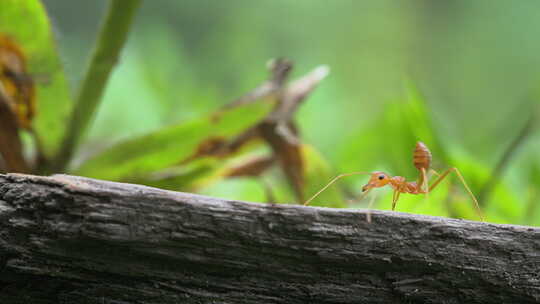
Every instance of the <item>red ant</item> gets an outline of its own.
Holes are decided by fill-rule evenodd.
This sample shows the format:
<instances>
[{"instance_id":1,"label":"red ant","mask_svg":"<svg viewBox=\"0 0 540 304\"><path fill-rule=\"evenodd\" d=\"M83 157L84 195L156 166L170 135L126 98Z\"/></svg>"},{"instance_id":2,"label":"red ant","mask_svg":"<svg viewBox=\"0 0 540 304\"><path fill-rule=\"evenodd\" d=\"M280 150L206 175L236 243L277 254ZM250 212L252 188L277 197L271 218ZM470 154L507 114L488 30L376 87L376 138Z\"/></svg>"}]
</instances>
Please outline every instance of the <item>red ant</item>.
<instances>
[{"instance_id":1,"label":"red ant","mask_svg":"<svg viewBox=\"0 0 540 304\"><path fill-rule=\"evenodd\" d=\"M332 184L343 177L359 174L371 174L371 178L366 185L361 188L365 196L371 189L390 185L394 190L392 204L392 210L394 210L401 193L420 194L428 194L446 177L452 172L455 172L467 191L470 197L473 201L476 209L481 220L485 221L476 198L466 183L463 177L458 169L454 167L450 168L440 175L432 184L428 186L428 181L427 172L430 168L432 158L431 153L425 144L421 142L417 142L416 147L413 153L413 160L414 166L421 172L417 182L407 182L405 178L401 176L391 176L383 172L378 171L372 172L357 172L347 173L339 175L332 180L324 187L304 203L306 207L311 201Z\"/></svg>"}]
</instances>

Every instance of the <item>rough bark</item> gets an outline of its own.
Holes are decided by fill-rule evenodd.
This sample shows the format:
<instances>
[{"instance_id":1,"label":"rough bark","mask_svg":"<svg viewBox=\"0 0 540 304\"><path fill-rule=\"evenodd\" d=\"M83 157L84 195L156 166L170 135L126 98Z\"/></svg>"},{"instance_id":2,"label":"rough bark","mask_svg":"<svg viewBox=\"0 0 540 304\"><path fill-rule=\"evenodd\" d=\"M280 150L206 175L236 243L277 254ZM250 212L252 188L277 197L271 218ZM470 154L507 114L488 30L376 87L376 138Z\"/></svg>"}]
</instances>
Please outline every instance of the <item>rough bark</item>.
<instances>
[{"instance_id":1,"label":"rough bark","mask_svg":"<svg viewBox=\"0 0 540 304\"><path fill-rule=\"evenodd\" d=\"M371 224L365 221L365 211L307 207L295 205L270 205L231 201L134 185L108 182L68 176L39 177L23 175L0 175L0 303L460 303L538 303L540 299L540 228L500 225L382 211L373 211Z\"/></svg>"}]
</instances>

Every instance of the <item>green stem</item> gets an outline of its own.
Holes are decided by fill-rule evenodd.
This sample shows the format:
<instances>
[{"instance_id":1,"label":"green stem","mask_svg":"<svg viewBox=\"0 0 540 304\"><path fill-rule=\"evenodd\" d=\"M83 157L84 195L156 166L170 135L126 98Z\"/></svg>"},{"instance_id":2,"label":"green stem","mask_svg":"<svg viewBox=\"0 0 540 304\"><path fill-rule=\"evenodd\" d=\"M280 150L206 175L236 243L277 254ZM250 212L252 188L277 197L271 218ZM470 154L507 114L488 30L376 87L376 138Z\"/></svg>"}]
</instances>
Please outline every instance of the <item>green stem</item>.
<instances>
[{"instance_id":1,"label":"green stem","mask_svg":"<svg viewBox=\"0 0 540 304\"><path fill-rule=\"evenodd\" d=\"M117 64L120 53L127 39L128 33L133 21L135 13L142 0L111 0L108 11L101 28L91 59L90 63L77 95L73 112L71 115L68 130L58 154L52 167L53 171L64 171L72 158L78 144L85 133L100 103L104 90L113 68Z\"/></svg>"}]
</instances>

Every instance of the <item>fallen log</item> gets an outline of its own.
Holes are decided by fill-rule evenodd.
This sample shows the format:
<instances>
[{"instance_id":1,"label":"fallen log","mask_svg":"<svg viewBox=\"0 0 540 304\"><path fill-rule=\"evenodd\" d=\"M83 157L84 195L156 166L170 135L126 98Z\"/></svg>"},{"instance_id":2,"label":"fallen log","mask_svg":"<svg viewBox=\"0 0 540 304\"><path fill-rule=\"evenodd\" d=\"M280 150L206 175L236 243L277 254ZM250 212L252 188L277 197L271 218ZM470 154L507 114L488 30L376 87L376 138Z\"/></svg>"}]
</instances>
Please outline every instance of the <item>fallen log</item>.
<instances>
[{"instance_id":1,"label":"fallen log","mask_svg":"<svg viewBox=\"0 0 540 304\"><path fill-rule=\"evenodd\" d=\"M372 223L367 223L365 210L352 210L238 202L129 184L116 183L63 175L49 177L9 174L0 176L0 303L402 303L540 303L540 228L502 225L384 211L372 211Z\"/></svg>"}]
</instances>

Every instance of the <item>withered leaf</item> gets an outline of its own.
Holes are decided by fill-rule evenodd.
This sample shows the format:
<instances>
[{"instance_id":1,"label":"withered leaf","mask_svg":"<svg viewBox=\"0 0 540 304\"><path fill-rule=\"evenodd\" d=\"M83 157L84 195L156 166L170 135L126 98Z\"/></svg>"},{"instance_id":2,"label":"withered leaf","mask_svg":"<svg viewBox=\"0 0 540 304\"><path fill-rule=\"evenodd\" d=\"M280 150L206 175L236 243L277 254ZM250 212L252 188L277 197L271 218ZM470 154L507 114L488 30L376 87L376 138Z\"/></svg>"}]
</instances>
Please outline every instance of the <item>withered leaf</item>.
<instances>
[{"instance_id":1,"label":"withered leaf","mask_svg":"<svg viewBox=\"0 0 540 304\"><path fill-rule=\"evenodd\" d=\"M3 159L5 172L19 172L23 173L30 171L23 155L23 151L16 119L8 105L5 95L0 90L0 153Z\"/></svg>"},{"instance_id":2,"label":"withered leaf","mask_svg":"<svg viewBox=\"0 0 540 304\"><path fill-rule=\"evenodd\" d=\"M272 166L276 159L272 156L259 156L261 157L256 157L245 161L241 164L233 167L229 169L225 174L225 176L230 177L257 177L259 176Z\"/></svg>"},{"instance_id":3,"label":"withered leaf","mask_svg":"<svg viewBox=\"0 0 540 304\"><path fill-rule=\"evenodd\" d=\"M217 113L219 114L221 111L239 106L248 103L255 102L259 100L277 95L282 90L287 79L293 67L292 62L283 58L270 60L267 66L270 72L270 78L256 88L239 98L223 106Z\"/></svg>"},{"instance_id":4,"label":"withered leaf","mask_svg":"<svg viewBox=\"0 0 540 304\"><path fill-rule=\"evenodd\" d=\"M195 152L180 163L180 164L184 164L189 162L195 159L205 156L219 156L224 154L226 149L227 142L225 138L221 137L211 137L199 143Z\"/></svg>"},{"instance_id":5,"label":"withered leaf","mask_svg":"<svg viewBox=\"0 0 540 304\"><path fill-rule=\"evenodd\" d=\"M296 80L281 92L278 106L268 115L264 121L257 126L261 136L270 146L281 167L293 189L299 202L304 202L304 190L305 180L304 173L305 161L302 156L301 149L301 144L298 131L294 122L294 115L300 104L328 73L328 68L325 66L320 66L301 78Z\"/></svg>"},{"instance_id":6,"label":"withered leaf","mask_svg":"<svg viewBox=\"0 0 540 304\"><path fill-rule=\"evenodd\" d=\"M304 161L301 154L299 141L292 141L281 132L277 131L278 125L273 122L263 122L259 127L261 137L269 144L273 151L274 156L277 158L280 165L295 193L297 198L301 203L304 199L304 191L303 193L304 178L303 174L304 170ZM296 135L296 129L293 122L287 123L287 127Z\"/></svg>"},{"instance_id":7,"label":"withered leaf","mask_svg":"<svg viewBox=\"0 0 540 304\"><path fill-rule=\"evenodd\" d=\"M0 153L3 159L3 166L6 171L11 172L28 172L29 170L27 163L23 155L23 149L19 133L19 128L31 129L31 122L34 115L35 107L35 98L34 87L31 79L26 72L26 60L20 48L10 39L7 36L0 34Z\"/></svg>"},{"instance_id":8,"label":"withered leaf","mask_svg":"<svg viewBox=\"0 0 540 304\"><path fill-rule=\"evenodd\" d=\"M32 79L26 70L26 59L20 47L13 41L5 35L0 34L0 84L5 96L4 101L7 105L9 109L15 117L19 128L31 129L32 120L35 114L35 91L34 84Z\"/></svg>"},{"instance_id":9,"label":"withered leaf","mask_svg":"<svg viewBox=\"0 0 540 304\"><path fill-rule=\"evenodd\" d=\"M200 144L200 150L186 161L191 161L199 157L208 156L224 157L230 155L238 150L244 145L254 139L261 139L271 147L273 155L263 159L255 160L228 173L227 177L244 176L257 176L277 161L294 191L296 197L300 202L304 200L304 188L305 184L304 169L305 165L301 150L301 143L294 121L294 115L300 104L328 73L328 67L320 66L306 75L286 86L286 80L292 68L292 63L284 59L278 59L271 62L269 66L270 72L270 78L254 90L240 98L226 105L214 115L215 120L219 119L221 111L266 98L273 98L277 101L273 110L255 126L227 142L217 141L210 139Z\"/></svg>"}]
</instances>

